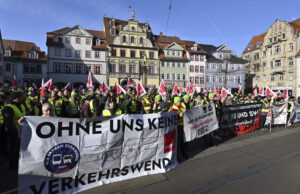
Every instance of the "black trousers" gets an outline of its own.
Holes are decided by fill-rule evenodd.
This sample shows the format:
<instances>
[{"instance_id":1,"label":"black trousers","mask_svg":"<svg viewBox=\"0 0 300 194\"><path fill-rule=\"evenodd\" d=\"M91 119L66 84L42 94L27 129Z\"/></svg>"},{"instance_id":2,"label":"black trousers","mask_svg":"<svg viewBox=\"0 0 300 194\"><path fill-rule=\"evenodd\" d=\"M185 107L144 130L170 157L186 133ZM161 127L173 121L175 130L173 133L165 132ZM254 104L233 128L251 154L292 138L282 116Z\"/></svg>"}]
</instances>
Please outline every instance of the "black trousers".
<instances>
[{"instance_id":1,"label":"black trousers","mask_svg":"<svg viewBox=\"0 0 300 194\"><path fill-rule=\"evenodd\" d=\"M266 120L267 116L268 115L261 115L259 124L259 128L263 128L265 125Z\"/></svg>"}]
</instances>

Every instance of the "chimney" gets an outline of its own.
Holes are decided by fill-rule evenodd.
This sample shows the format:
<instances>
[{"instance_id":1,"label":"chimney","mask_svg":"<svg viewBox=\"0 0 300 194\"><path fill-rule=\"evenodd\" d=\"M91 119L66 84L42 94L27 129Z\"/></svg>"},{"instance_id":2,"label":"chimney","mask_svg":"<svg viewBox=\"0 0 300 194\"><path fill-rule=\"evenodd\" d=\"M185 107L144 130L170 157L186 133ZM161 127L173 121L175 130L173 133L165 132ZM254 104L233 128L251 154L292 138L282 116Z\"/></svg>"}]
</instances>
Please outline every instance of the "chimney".
<instances>
[{"instance_id":1,"label":"chimney","mask_svg":"<svg viewBox=\"0 0 300 194\"><path fill-rule=\"evenodd\" d=\"M164 36L163 35L163 32L160 32L160 37Z\"/></svg>"}]
</instances>

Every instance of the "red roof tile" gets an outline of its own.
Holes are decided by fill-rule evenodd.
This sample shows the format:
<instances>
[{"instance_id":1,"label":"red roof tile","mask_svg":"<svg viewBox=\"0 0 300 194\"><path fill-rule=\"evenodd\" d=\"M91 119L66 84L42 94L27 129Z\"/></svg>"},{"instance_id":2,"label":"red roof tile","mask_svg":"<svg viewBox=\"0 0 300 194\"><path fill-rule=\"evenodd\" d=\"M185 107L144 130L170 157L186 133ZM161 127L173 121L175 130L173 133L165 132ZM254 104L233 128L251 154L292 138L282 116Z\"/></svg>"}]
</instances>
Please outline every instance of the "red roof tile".
<instances>
[{"instance_id":1,"label":"red roof tile","mask_svg":"<svg viewBox=\"0 0 300 194\"><path fill-rule=\"evenodd\" d=\"M260 49L256 46L258 42L263 43L265 35L266 35L266 32L259 35L255 36L252 37L252 38L245 49L244 49L243 53L245 53L253 51L257 49ZM250 50L249 48L248 50L249 46L251 46Z\"/></svg>"},{"instance_id":2,"label":"red roof tile","mask_svg":"<svg viewBox=\"0 0 300 194\"><path fill-rule=\"evenodd\" d=\"M33 49L39 54L39 60L47 60L47 57L45 56L45 52L42 52L38 46L36 46L36 44L32 42L28 42L15 40L7 40L3 39L3 45L4 49L6 49L10 47L12 51L12 53L11 57L16 58L28 58L28 52Z\"/></svg>"},{"instance_id":3,"label":"red roof tile","mask_svg":"<svg viewBox=\"0 0 300 194\"><path fill-rule=\"evenodd\" d=\"M288 23L293 27L294 31L295 35L296 34L300 33L300 19L296 19L298 20L295 20L291 22Z\"/></svg>"}]
</instances>

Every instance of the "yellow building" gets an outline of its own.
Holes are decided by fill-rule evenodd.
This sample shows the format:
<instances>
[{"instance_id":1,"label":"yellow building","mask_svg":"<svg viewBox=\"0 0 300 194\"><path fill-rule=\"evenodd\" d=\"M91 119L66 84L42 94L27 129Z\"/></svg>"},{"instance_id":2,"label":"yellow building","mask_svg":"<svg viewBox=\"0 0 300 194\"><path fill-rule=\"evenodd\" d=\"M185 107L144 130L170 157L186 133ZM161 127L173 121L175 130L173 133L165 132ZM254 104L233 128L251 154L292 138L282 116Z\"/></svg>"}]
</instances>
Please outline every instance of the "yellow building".
<instances>
[{"instance_id":1,"label":"yellow building","mask_svg":"<svg viewBox=\"0 0 300 194\"><path fill-rule=\"evenodd\" d=\"M111 18L104 17L103 26L103 30L105 31L106 37L108 54L107 58L108 62L108 76L109 86L113 86L116 82L122 85L122 86L126 86L129 77L135 84L139 79L142 84L143 75L142 71L143 65L143 55L146 55L146 65L148 70L147 77L147 86L152 85L159 86L159 67L158 48L155 43L153 34L149 24L147 23L139 23L135 18L134 12L132 9L132 18L127 21Z\"/></svg>"},{"instance_id":2,"label":"yellow building","mask_svg":"<svg viewBox=\"0 0 300 194\"><path fill-rule=\"evenodd\" d=\"M287 86L290 94L298 96L300 95L300 86L298 78L299 76L296 60L296 56L299 49L300 37L299 39L300 25L300 18L291 22L276 20L268 29L266 33L260 35L260 39L264 41L252 41L257 43L253 45L250 41L245 50L243 54L243 58L249 61L249 66L250 72L254 73L253 85L257 84L259 88L267 86L271 88L274 92L279 91L283 92ZM258 47L258 49L253 49L253 47ZM246 52L249 50L250 52Z\"/></svg>"}]
</instances>

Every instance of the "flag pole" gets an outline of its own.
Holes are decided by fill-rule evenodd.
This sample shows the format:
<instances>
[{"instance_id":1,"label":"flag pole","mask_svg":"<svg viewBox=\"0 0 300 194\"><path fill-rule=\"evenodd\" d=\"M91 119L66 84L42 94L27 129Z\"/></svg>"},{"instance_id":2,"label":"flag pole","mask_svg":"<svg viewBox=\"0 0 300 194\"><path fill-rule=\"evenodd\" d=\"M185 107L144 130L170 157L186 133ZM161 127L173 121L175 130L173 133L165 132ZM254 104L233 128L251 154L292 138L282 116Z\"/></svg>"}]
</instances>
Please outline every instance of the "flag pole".
<instances>
[{"instance_id":1,"label":"flag pole","mask_svg":"<svg viewBox=\"0 0 300 194\"><path fill-rule=\"evenodd\" d=\"M271 109L271 113L270 126L270 134L272 131L272 107L270 107Z\"/></svg>"}]
</instances>

